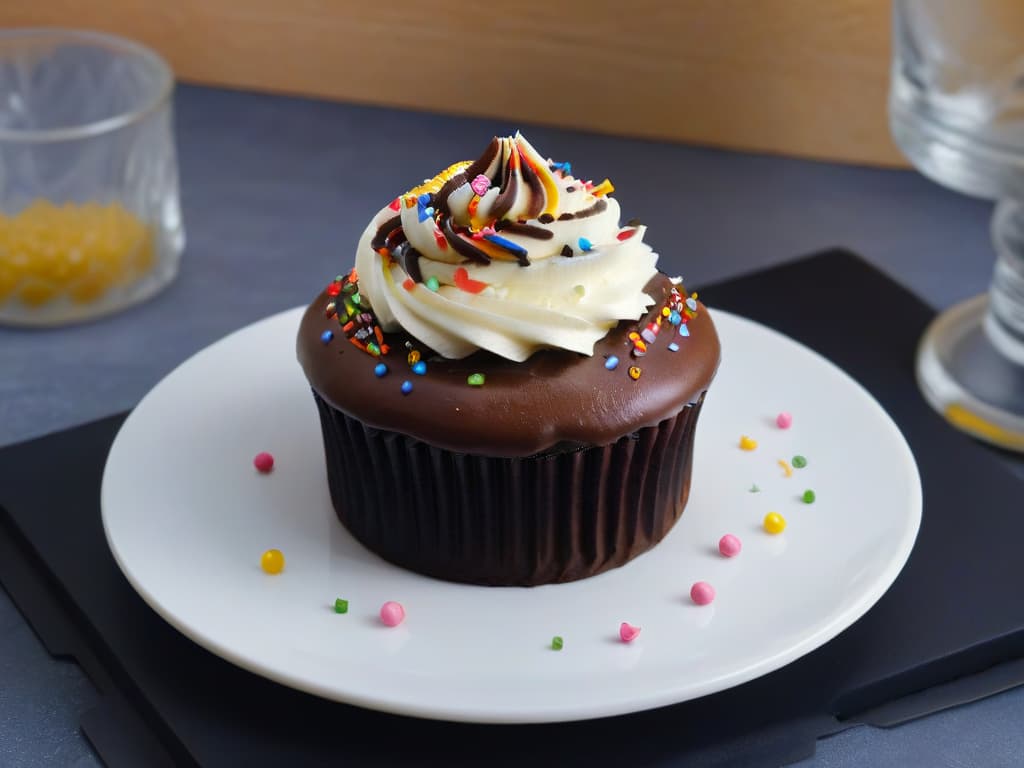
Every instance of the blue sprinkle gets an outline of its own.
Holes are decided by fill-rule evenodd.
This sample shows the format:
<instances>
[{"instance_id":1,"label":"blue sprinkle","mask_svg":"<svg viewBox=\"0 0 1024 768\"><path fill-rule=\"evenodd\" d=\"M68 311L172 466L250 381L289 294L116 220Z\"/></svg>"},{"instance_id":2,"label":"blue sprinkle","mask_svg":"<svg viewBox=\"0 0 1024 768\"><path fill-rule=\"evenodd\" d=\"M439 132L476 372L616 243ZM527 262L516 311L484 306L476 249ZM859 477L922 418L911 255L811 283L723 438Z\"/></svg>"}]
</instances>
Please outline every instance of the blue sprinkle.
<instances>
[{"instance_id":1,"label":"blue sprinkle","mask_svg":"<svg viewBox=\"0 0 1024 768\"><path fill-rule=\"evenodd\" d=\"M428 193L424 193L419 196L417 200L420 205L425 206L429 204L432 196Z\"/></svg>"},{"instance_id":2,"label":"blue sprinkle","mask_svg":"<svg viewBox=\"0 0 1024 768\"><path fill-rule=\"evenodd\" d=\"M401 392L406 395L412 392L413 388L413 383L407 380L402 383L401 388Z\"/></svg>"},{"instance_id":3,"label":"blue sprinkle","mask_svg":"<svg viewBox=\"0 0 1024 768\"><path fill-rule=\"evenodd\" d=\"M490 234L484 236L485 239L514 254L519 255L525 255L529 252L524 248L509 240L496 234Z\"/></svg>"},{"instance_id":4,"label":"blue sprinkle","mask_svg":"<svg viewBox=\"0 0 1024 768\"><path fill-rule=\"evenodd\" d=\"M434 210L432 207L426 207L418 206L418 219L421 223L425 221L432 217Z\"/></svg>"},{"instance_id":5,"label":"blue sprinkle","mask_svg":"<svg viewBox=\"0 0 1024 768\"><path fill-rule=\"evenodd\" d=\"M679 335L685 337L689 337L690 333L686 325L681 325L679 328Z\"/></svg>"},{"instance_id":6,"label":"blue sprinkle","mask_svg":"<svg viewBox=\"0 0 1024 768\"><path fill-rule=\"evenodd\" d=\"M670 342L668 346L669 351L676 352L679 350L679 346L674 342Z\"/></svg>"},{"instance_id":7,"label":"blue sprinkle","mask_svg":"<svg viewBox=\"0 0 1024 768\"><path fill-rule=\"evenodd\" d=\"M604 365L607 370L614 370L618 366L619 362L618 357L614 355L610 355L606 360Z\"/></svg>"},{"instance_id":8,"label":"blue sprinkle","mask_svg":"<svg viewBox=\"0 0 1024 768\"><path fill-rule=\"evenodd\" d=\"M677 326L681 324L682 319L681 314L677 311L672 311L669 317L669 321L672 325Z\"/></svg>"},{"instance_id":9,"label":"blue sprinkle","mask_svg":"<svg viewBox=\"0 0 1024 768\"><path fill-rule=\"evenodd\" d=\"M586 252L591 250L593 246L590 240L584 237L579 237L578 243L580 250Z\"/></svg>"},{"instance_id":10,"label":"blue sprinkle","mask_svg":"<svg viewBox=\"0 0 1024 768\"><path fill-rule=\"evenodd\" d=\"M374 369L374 374L379 378L383 377L388 373L388 369L387 365L382 362L377 364Z\"/></svg>"},{"instance_id":11,"label":"blue sprinkle","mask_svg":"<svg viewBox=\"0 0 1024 768\"><path fill-rule=\"evenodd\" d=\"M691 297L686 299L686 306L692 311L697 311L697 305L696 300Z\"/></svg>"},{"instance_id":12,"label":"blue sprinkle","mask_svg":"<svg viewBox=\"0 0 1024 768\"><path fill-rule=\"evenodd\" d=\"M334 335L331 330L325 330L321 335L321 340L323 344L329 344L333 339Z\"/></svg>"},{"instance_id":13,"label":"blue sprinkle","mask_svg":"<svg viewBox=\"0 0 1024 768\"><path fill-rule=\"evenodd\" d=\"M413 373L417 375L425 375L427 370L427 366L424 361L420 360L413 364L412 369Z\"/></svg>"}]
</instances>

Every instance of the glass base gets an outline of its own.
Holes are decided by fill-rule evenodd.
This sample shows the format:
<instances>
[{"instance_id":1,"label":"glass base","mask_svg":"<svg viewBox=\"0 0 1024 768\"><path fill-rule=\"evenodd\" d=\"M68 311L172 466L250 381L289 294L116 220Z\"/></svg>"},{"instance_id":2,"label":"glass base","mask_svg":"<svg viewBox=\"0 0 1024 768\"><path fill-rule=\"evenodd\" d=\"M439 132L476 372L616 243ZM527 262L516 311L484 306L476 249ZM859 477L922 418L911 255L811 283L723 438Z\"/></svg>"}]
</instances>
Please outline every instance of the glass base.
<instances>
[{"instance_id":1,"label":"glass base","mask_svg":"<svg viewBox=\"0 0 1024 768\"><path fill-rule=\"evenodd\" d=\"M989 295L985 294L962 303L939 315L928 328L920 343L917 359L917 377L919 386L930 405L955 427L979 439L1003 448L1024 453L1024 365L1013 361L1000 352L990 339L985 327L989 306Z\"/></svg>"}]
</instances>

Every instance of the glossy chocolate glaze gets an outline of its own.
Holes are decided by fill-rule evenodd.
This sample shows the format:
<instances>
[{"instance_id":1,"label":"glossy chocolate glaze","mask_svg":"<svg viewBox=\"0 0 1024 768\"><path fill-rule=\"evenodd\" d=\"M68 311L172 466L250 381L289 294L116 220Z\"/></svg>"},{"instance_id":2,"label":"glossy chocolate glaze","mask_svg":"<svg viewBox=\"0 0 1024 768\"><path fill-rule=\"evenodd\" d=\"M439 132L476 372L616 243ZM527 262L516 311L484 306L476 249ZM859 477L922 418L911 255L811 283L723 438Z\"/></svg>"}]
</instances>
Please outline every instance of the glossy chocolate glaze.
<instances>
[{"instance_id":1,"label":"glossy chocolate glaze","mask_svg":"<svg viewBox=\"0 0 1024 768\"><path fill-rule=\"evenodd\" d=\"M644 288L655 301L644 319L621 322L596 344L592 357L562 350L543 350L520 364L480 351L462 360L441 359L405 333L385 335L392 352L379 360L348 343L335 320L326 318L324 310L329 300L325 293L318 296L303 315L297 339L297 356L312 387L326 402L369 427L398 432L450 451L497 457L523 457L555 451L607 445L642 428L659 424L702 396L716 372L720 356L719 340L708 311L702 306L689 324L690 336L678 337L667 322L644 358L632 358L628 333L640 330L662 310L673 284L659 273ZM411 341L427 363L426 375L414 375L406 359L405 341ZM481 388L467 385L467 377L473 373L483 373L487 380ZM382 378L375 377L374 368L383 359L390 371ZM618 367L610 371L604 365L610 354L619 358ZM334 331L335 339L325 346L320 340L324 330ZM404 396L399 389L406 379L413 384L413 392ZM635 364L643 373L634 381L627 372ZM674 339L680 350L672 353L667 345Z\"/></svg>"}]
</instances>

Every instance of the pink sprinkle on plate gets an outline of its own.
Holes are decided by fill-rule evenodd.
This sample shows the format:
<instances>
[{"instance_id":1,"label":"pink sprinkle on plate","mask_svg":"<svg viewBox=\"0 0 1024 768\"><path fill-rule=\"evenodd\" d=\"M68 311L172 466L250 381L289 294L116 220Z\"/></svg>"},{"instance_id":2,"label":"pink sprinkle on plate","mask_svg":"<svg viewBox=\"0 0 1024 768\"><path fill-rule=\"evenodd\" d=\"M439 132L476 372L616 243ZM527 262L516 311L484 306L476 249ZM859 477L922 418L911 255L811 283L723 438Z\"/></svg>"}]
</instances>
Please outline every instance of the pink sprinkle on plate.
<instances>
[{"instance_id":1,"label":"pink sprinkle on plate","mask_svg":"<svg viewBox=\"0 0 1024 768\"><path fill-rule=\"evenodd\" d=\"M731 558L739 554L742 548L742 544L739 538L731 534L726 534L720 539L718 547L721 554L726 557Z\"/></svg>"},{"instance_id":2,"label":"pink sprinkle on plate","mask_svg":"<svg viewBox=\"0 0 1024 768\"><path fill-rule=\"evenodd\" d=\"M715 590L709 583L702 581L697 581L691 588L690 595L693 602L698 605L702 606L710 604L715 599Z\"/></svg>"},{"instance_id":3,"label":"pink sprinkle on plate","mask_svg":"<svg viewBox=\"0 0 1024 768\"><path fill-rule=\"evenodd\" d=\"M405 612L403 607L399 602L389 601L383 604L380 610L380 617L382 622L389 627L395 627L402 623L405 617Z\"/></svg>"},{"instance_id":4,"label":"pink sprinkle on plate","mask_svg":"<svg viewBox=\"0 0 1024 768\"><path fill-rule=\"evenodd\" d=\"M631 643L640 634L641 628L637 626L632 625L627 622L622 622L619 631L620 639L625 643Z\"/></svg>"},{"instance_id":5,"label":"pink sprinkle on plate","mask_svg":"<svg viewBox=\"0 0 1024 768\"><path fill-rule=\"evenodd\" d=\"M269 452L260 452L254 457L253 462L254 467L261 473L264 474L271 472L274 466L274 457Z\"/></svg>"},{"instance_id":6,"label":"pink sprinkle on plate","mask_svg":"<svg viewBox=\"0 0 1024 768\"><path fill-rule=\"evenodd\" d=\"M782 412L777 415L776 422L777 426L781 429L788 429L791 427L793 419L792 415L788 412Z\"/></svg>"}]
</instances>

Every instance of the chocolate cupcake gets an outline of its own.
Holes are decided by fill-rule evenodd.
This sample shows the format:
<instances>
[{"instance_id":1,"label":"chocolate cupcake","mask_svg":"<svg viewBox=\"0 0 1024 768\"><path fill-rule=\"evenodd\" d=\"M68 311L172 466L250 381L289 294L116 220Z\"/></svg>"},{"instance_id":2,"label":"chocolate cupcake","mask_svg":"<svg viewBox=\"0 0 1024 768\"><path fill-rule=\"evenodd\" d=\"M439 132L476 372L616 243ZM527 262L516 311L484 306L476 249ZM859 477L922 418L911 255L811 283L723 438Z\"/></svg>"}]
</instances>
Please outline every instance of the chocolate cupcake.
<instances>
[{"instance_id":1,"label":"chocolate cupcake","mask_svg":"<svg viewBox=\"0 0 1024 768\"><path fill-rule=\"evenodd\" d=\"M297 355L310 383L321 419L331 497L339 519L362 544L393 563L441 579L488 585L535 585L576 580L619 566L661 541L681 514L688 498L696 421L720 357L718 337L707 311L678 282L656 271L657 255L643 242L645 227L633 222L621 227L612 185L574 179L569 164L544 160L522 136L494 139L480 159L452 166L391 202L375 216L359 242L354 270L336 278L305 312L298 334Z\"/></svg>"}]
</instances>

